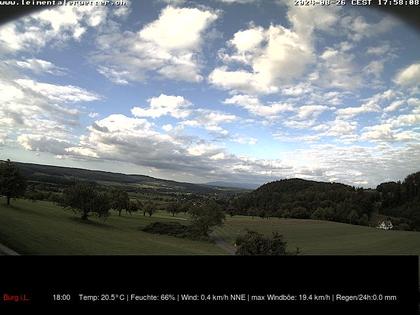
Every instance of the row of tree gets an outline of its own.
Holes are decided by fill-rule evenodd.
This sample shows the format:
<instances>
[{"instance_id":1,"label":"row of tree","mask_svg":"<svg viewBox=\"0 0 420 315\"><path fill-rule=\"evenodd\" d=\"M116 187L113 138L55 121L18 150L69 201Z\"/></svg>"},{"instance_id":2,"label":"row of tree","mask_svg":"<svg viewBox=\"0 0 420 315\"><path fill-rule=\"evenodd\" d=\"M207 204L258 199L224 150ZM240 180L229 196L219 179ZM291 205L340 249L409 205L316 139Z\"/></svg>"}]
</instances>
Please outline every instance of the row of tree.
<instances>
[{"instance_id":1,"label":"row of tree","mask_svg":"<svg viewBox=\"0 0 420 315\"><path fill-rule=\"evenodd\" d=\"M108 217L111 210L115 210L120 217L123 210L124 211L131 214L132 212L143 211L144 217L147 213L150 217L156 212L157 206L155 202L149 201L143 203L139 200L130 200L128 193L120 189L112 188L114 189L109 190L94 183L86 182L76 182L75 184L65 189L58 203L63 207L74 211L80 213L82 219L87 220L89 216L94 215L98 217L104 218Z\"/></svg>"},{"instance_id":2,"label":"row of tree","mask_svg":"<svg viewBox=\"0 0 420 315\"><path fill-rule=\"evenodd\" d=\"M376 209L377 195L371 190L357 189L353 187L336 183L329 183L310 181L299 179L287 179L266 184L254 191L250 193L239 196L231 200L228 210L231 214L238 214L265 217L279 217L305 219L317 219L367 225L371 213Z\"/></svg>"},{"instance_id":3,"label":"row of tree","mask_svg":"<svg viewBox=\"0 0 420 315\"><path fill-rule=\"evenodd\" d=\"M398 217L408 219L403 223L417 230L420 230L420 172L417 172L406 177L403 182L388 182L380 184L376 189L380 195L381 204L380 213L385 214L383 215Z\"/></svg>"},{"instance_id":4,"label":"row of tree","mask_svg":"<svg viewBox=\"0 0 420 315\"><path fill-rule=\"evenodd\" d=\"M226 205L227 212L231 215L242 215L259 216L263 218L274 217L327 220L362 225L369 225L372 214L379 214L397 217L402 223L400 228L415 230L420 230L420 171L406 177L403 182L389 182L378 185L376 189L368 189L358 188L342 184L311 181L299 179L289 179L272 182L264 185L254 191L234 197Z\"/></svg>"},{"instance_id":5,"label":"row of tree","mask_svg":"<svg viewBox=\"0 0 420 315\"><path fill-rule=\"evenodd\" d=\"M376 213L399 218L406 229L420 230L420 171L406 177L403 182L389 182L380 184L375 190L358 188L342 184L311 181L299 179L290 179L277 181L266 184L254 191L231 198L224 198L213 201L209 198L194 198L190 200L177 200L166 205L166 210L174 216L181 212L188 212L193 220L196 216L196 212L205 217L206 209L210 203L213 210L221 208L230 215L242 215L259 216L263 218L276 217L329 220L353 224L368 225L372 214ZM139 200L130 200L127 191L115 188L110 188L87 182L77 182L65 188L62 192L48 192L48 199L80 213L83 220L94 214L102 218L108 216L110 210L116 210L120 216L123 211L130 213L137 211L143 211L143 215L152 216L157 209L157 205L154 201L150 200L143 203ZM27 186L25 180L17 168L11 161L0 162L0 194L6 196L8 206L11 199L23 195ZM27 197L35 200L41 192L29 191Z\"/></svg>"}]
</instances>

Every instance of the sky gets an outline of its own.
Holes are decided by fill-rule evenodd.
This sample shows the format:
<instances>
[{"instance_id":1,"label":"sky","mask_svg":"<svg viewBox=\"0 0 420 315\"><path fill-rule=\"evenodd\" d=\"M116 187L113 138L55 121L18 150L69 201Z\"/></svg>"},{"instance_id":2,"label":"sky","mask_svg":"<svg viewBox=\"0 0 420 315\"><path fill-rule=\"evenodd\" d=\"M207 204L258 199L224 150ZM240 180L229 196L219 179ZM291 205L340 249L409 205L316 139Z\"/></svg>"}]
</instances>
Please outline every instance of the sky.
<instances>
[{"instance_id":1,"label":"sky","mask_svg":"<svg viewBox=\"0 0 420 315\"><path fill-rule=\"evenodd\" d=\"M420 170L420 33L402 21L375 9L355 6L300 7L287 0L220 0L204 1L161 0L157 1L133 1L121 6L62 6L37 12L0 26L0 159L111 171L198 183L221 181L258 184L285 178L297 178L344 183L356 186L373 187L384 181L402 180L409 174Z\"/></svg>"}]
</instances>

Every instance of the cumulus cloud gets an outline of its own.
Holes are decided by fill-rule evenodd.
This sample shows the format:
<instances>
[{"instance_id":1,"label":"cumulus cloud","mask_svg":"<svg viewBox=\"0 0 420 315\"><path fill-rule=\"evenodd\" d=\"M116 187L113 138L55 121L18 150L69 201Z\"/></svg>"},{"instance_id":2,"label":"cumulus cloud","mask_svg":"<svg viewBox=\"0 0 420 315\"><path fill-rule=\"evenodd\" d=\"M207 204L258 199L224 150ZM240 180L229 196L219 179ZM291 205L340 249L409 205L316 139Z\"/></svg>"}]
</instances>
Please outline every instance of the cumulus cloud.
<instances>
[{"instance_id":1,"label":"cumulus cloud","mask_svg":"<svg viewBox=\"0 0 420 315\"><path fill-rule=\"evenodd\" d=\"M288 19L293 27L287 28L281 25L271 25L266 28L252 24L246 29L236 32L227 43L227 47L219 52L219 57L225 65L217 67L210 73L209 78L210 83L222 89L251 94L268 94L278 92L281 85L293 82L305 72L309 65L313 64L316 60L313 35L315 30L321 30L326 31L337 22L337 8L316 8L316 14L313 8L291 6L290 3L285 3L288 8ZM238 62L240 67L234 67Z\"/></svg>"},{"instance_id":2,"label":"cumulus cloud","mask_svg":"<svg viewBox=\"0 0 420 315\"><path fill-rule=\"evenodd\" d=\"M108 13L108 9L104 7L88 6L79 7L63 6L40 11L23 18L17 20L0 26L0 50L9 53L23 51L35 51L46 46L48 44L61 44L70 40L80 41L83 36L89 29L96 28L106 21Z\"/></svg>"},{"instance_id":3,"label":"cumulus cloud","mask_svg":"<svg viewBox=\"0 0 420 315\"><path fill-rule=\"evenodd\" d=\"M335 120L318 125L311 129L322 132L318 136L330 136L345 139L352 135L356 132L358 125L356 121L343 120L337 117Z\"/></svg>"},{"instance_id":4,"label":"cumulus cloud","mask_svg":"<svg viewBox=\"0 0 420 315\"><path fill-rule=\"evenodd\" d=\"M420 63L416 63L409 66L403 69L398 72L394 79L395 83L396 83L401 86L418 86L420 81Z\"/></svg>"},{"instance_id":5,"label":"cumulus cloud","mask_svg":"<svg viewBox=\"0 0 420 315\"><path fill-rule=\"evenodd\" d=\"M65 153L65 149L71 144L69 142L58 139L52 137L41 135L26 134L22 134L17 138L17 142L24 148L31 151L47 152L58 155Z\"/></svg>"},{"instance_id":6,"label":"cumulus cloud","mask_svg":"<svg viewBox=\"0 0 420 315\"><path fill-rule=\"evenodd\" d=\"M119 114L114 114L96 122L88 128L88 133L80 138L79 143L71 145L66 143L60 147L55 141L46 145L47 139L43 141L34 141L30 142L22 138L22 143L28 143L26 149L33 150L42 149L67 156L88 159L95 158L103 160L126 162L153 169L167 171L178 174L186 174L192 178L199 177L212 179L224 177L240 179L252 178L261 180L267 173L268 161L256 160L236 156L229 153L224 148L195 137L185 137L161 133L155 130L153 124L144 119L129 117ZM271 170L286 170L290 169L279 161L271 164ZM215 120L227 120L223 118L215 118ZM245 169L249 170L244 173Z\"/></svg>"},{"instance_id":7,"label":"cumulus cloud","mask_svg":"<svg viewBox=\"0 0 420 315\"><path fill-rule=\"evenodd\" d=\"M9 60L5 61L6 63L23 70L29 70L34 73L38 74L64 75L67 70L58 66L51 62L46 60L33 58L30 58L25 60Z\"/></svg>"},{"instance_id":8,"label":"cumulus cloud","mask_svg":"<svg viewBox=\"0 0 420 315\"><path fill-rule=\"evenodd\" d=\"M217 0L217 1L229 4L234 4L236 3L240 4L255 3L261 1L259 0Z\"/></svg>"},{"instance_id":9,"label":"cumulus cloud","mask_svg":"<svg viewBox=\"0 0 420 315\"><path fill-rule=\"evenodd\" d=\"M33 93L35 93L47 98L52 101L59 102L88 102L98 100L100 97L96 94L75 86L69 85L65 85L67 86L39 82L29 79L18 79L14 81L21 87L25 90L29 90Z\"/></svg>"},{"instance_id":10,"label":"cumulus cloud","mask_svg":"<svg viewBox=\"0 0 420 315\"><path fill-rule=\"evenodd\" d=\"M377 22L370 23L364 18L366 17L360 16L349 15L342 18L340 22L343 28L347 30L347 36L352 40L358 42L365 38L370 38L387 32L394 27L398 25L398 21L394 17L390 15L383 17Z\"/></svg>"},{"instance_id":11,"label":"cumulus cloud","mask_svg":"<svg viewBox=\"0 0 420 315\"><path fill-rule=\"evenodd\" d=\"M0 83L0 132L7 133L12 133L16 136L24 134L33 135L37 136L36 141L43 141L46 139L37 139L43 135L48 135L53 138L58 139L66 139L71 138L71 130L79 124L80 109L79 103L96 101L100 99L99 95L95 93L76 86L68 85L62 85L36 81L20 75L15 70L9 63L0 63L0 70L1 74ZM29 139L26 139L26 143L30 143Z\"/></svg>"},{"instance_id":12,"label":"cumulus cloud","mask_svg":"<svg viewBox=\"0 0 420 315\"><path fill-rule=\"evenodd\" d=\"M134 107L131 111L134 116L139 117L148 117L157 118L165 115L169 115L173 117L178 119L185 118L190 115L191 111L189 108L192 104L182 96L171 96L162 94L159 96L148 99L149 104L149 108L146 109L138 107Z\"/></svg>"},{"instance_id":13,"label":"cumulus cloud","mask_svg":"<svg viewBox=\"0 0 420 315\"><path fill-rule=\"evenodd\" d=\"M397 129L393 128L396 127L391 123L386 123L378 125L363 128L363 131L360 137L364 140L369 140L379 142L401 142L414 141L418 140L418 133L414 131L410 130L402 130L398 128Z\"/></svg>"},{"instance_id":14,"label":"cumulus cloud","mask_svg":"<svg viewBox=\"0 0 420 315\"><path fill-rule=\"evenodd\" d=\"M161 11L159 18L144 26L136 33L128 31L124 32L119 29L114 29L107 33L102 34L97 38L98 52L91 58L98 66L98 71L116 84L126 84L132 81L144 81L151 73L160 77L183 81L198 82L202 80L200 59L199 57L203 43L204 33L218 17L217 13L209 9L189 8L183 8L168 6Z\"/></svg>"},{"instance_id":15,"label":"cumulus cloud","mask_svg":"<svg viewBox=\"0 0 420 315\"><path fill-rule=\"evenodd\" d=\"M367 146L353 145L343 146L331 144L313 144L308 148L296 150L285 156L285 158L290 158L294 166L297 171L309 165L314 169L320 170L317 176L313 176L312 179L340 182L347 183L353 185L357 182L364 182L363 186L375 187L379 183L392 180L398 180L403 178L408 174L417 169L418 160L420 156L420 145L415 143L395 147L383 144L379 144L372 146Z\"/></svg>"},{"instance_id":16,"label":"cumulus cloud","mask_svg":"<svg viewBox=\"0 0 420 315\"><path fill-rule=\"evenodd\" d=\"M390 89L380 93L378 93L364 100L364 101L360 106L354 107L348 107L339 109L335 112L338 116L347 117L353 117L364 113L375 112L379 112L381 109L381 105L390 100L396 97L397 93Z\"/></svg>"},{"instance_id":17,"label":"cumulus cloud","mask_svg":"<svg viewBox=\"0 0 420 315\"><path fill-rule=\"evenodd\" d=\"M362 83L362 78L358 70L357 64L354 61L355 56L341 49L327 48L322 53L320 56L320 61L317 69L318 77L315 81L320 85L324 87L344 89L345 90L353 90L359 88Z\"/></svg>"},{"instance_id":18,"label":"cumulus cloud","mask_svg":"<svg viewBox=\"0 0 420 315\"><path fill-rule=\"evenodd\" d=\"M225 113L219 111L215 111L204 109L198 109L193 112L193 116L191 119L182 121L178 124L177 129L182 128L188 127L199 128L203 128L211 134L215 135L218 137L223 136L221 137L226 138L230 133L221 125L229 124L237 120L238 117L234 115Z\"/></svg>"},{"instance_id":19,"label":"cumulus cloud","mask_svg":"<svg viewBox=\"0 0 420 315\"><path fill-rule=\"evenodd\" d=\"M399 100L392 102L390 105L385 108L384 107L384 112L392 112L400 108L406 103L405 100Z\"/></svg>"},{"instance_id":20,"label":"cumulus cloud","mask_svg":"<svg viewBox=\"0 0 420 315\"><path fill-rule=\"evenodd\" d=\"M254 96L246 95L234 95L234 96L223 101L225 104L234 105L238 106L243 108L249 112L254 115L259 116L270 118L274 118L281 113L293 111L294 109L292 105L288 103L272 103L268 105L262 104L258 98Z\"/></svg>"},{"instance_id":21,"label":"cumulus cloud","mask_svg":"<svg viewBox=\"0 0 420 315\"><path fill-rule=\"evenodd\" d=\"M223 57L224 61L241 61L251 67L253 71L239 70L229 70L226 66L215 68L209 76L210 83L223 89L243 91L247 93L270 93L277 92L279 83L289 82L301 75L308 64L314 60L313 49L308 41L299 34L280 25L275 26L273 25L266 29L259 27L252 27L247 30L237 32L229 43L232 47L234 51L232 55ZM251 35L251 39L248 43L245 39Z\"/></svg>"},{"instance_id":22,"label":"cumulus cloud","mask_svg":"<svg viewBox=\"0 0 420 315\"><path fill-rule=\"evenodd\" d=\"M308 105L304 106L301 106L301 107L297 109L297 113L296 117L303 120L304 119L312 119L317 117L325 111L329 109L329 107L321 105Z\"/></svg>"}]
</instances>

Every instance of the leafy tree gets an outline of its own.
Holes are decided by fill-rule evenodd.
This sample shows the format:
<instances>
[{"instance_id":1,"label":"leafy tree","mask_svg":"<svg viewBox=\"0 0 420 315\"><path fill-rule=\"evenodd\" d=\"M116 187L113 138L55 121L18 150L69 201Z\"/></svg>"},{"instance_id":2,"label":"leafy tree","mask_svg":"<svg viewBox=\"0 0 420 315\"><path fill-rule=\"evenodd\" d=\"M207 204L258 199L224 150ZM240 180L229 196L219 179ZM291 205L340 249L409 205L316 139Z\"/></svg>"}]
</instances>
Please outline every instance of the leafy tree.
<instances>
[{"instance_id":1,"label":"leafy tree","mask_svg":"<svg viewBox=\"0 0 420 315\"><path fill-rule=\"evenodd\" d=\"M358 213L354 210L352 210L348 216L348 222L351 224L355 224L359 222L359 218Z\"/></svg>"},{"instance_id":2,"label":"leafy tree","mask_svg":"<svg viewBox=\"0 0 420 315\"><path fill-rule=\"evenodd\" d=\"M167 205L166 211L172 214L172 216L174 216L179 213L183 211L183 208L181 203L177 201L178 202L173 202Z\"/></svg>"},{"instance_id":3,"label":"leafy tree","mask_svg":"<svg viewBox=\"0 0 420 315\"><path fill-rule=\"evenodd\" d=\"M189 213L191 217L193 227L197 232L199 234L203 236L208 236L212 228L216 226L221 226L225 218L225 214L220 206L215 201L211 200L206 202L198 204L190 208Z\"/></svg>"},{"instance_id":4,"label":"leafy tree","mask_svg":"<svg viewBox=\"0 0 420 315\"><path fill-rule=\"evenodd\" d=\"M129 208L128 211L131 215L133 213L131 212L136 212L140 210L142 208L142 204L141 201L140 201L136 199L135 201L130 200L129 204Z\"/></svg>"},{"instance_id":5,"label":"leafy tree","mask_svg":"<svg viewBox=\"0 0 420 315\"><path fill-rule=\"evenodd\" d=\"M267 237L260 233L253 231L247 230L246 234L237 238L235 244L237 248L236 255L268 255L272 256L279 255L286 255L287 242L283 241L283 236L278 233L279 232L274 232L271 238Z\"/></svg>"},{"instance_id":6,"label":"leafy tree","mask_svg":"<svg viewBox=\"0 0 420 315\"><path fill-rule=\"evenodd\" d=\"M143 210L143 215L145 215L147 213L150 217L156 212L157 208L157 207L156 203L152 201L149 201L144 205Z\"/></svg>"},{"instance_id":7,"label":"leafy tree","mask_svg":"<svg viewBox=\"0 0 420 315\"><path fill-rule=\"evenodd\" d=\"M80 212L82 220L87 220L90 214L94 214L100 217L107 217L111 208L111 203L109 200L108 194L102 192L98 192L97 185L90 183L83 182L79 182L64 190L62 199L60 203L63 207L71 209L76 212Z\"/></svg>"},{"instance_id":8,"label":"leafy tree","mask_svg":"<svg viewBox=\"0 0 420 315\"><path fill-rule=\"evenodd\" d=\"M369 219L367 215L368 214L364 214L360 217L359 222L360 225L368 226L369 224Z\"/></svg>"},{"instance_id":9,"label":"leafy tree","mask_svg":"<svg viewBox=\"0 0 420 315\"><path fill-rule=\"evenodd\" d=\"M122 209L123 210L129 210L130 204L128 193L120 189L114 189L110 192L110 196L111 208L118 212L119 216L121 216Z\"/></svg>"},{"instance_id":10,"label":"leafy tree","mask_svg":"<svg viewBox=\"0 0 420 315\"><path fill-rule=\"evenodd\" d=\"M24 195L26 188L26 182L24 178L20 173L18 168L9 160L0 163L0 194L6 196L7 200L7 205L10 205L11 198L15 198Z\"/></svg>"}]
</instances>

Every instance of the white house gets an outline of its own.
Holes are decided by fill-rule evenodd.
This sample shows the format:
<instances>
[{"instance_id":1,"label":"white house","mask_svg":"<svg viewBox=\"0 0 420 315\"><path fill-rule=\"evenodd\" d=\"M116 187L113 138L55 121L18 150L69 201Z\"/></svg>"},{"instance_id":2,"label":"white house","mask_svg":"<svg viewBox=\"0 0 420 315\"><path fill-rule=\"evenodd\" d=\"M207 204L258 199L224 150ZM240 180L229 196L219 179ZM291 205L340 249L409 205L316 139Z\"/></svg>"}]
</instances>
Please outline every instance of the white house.
<instances>
[{"instance_id":1,"label":"white house","mask_svg":"<svg viewBox=\"0 0 420 315\"><path fill-rule=\"evenodd\" d=\"M378 229L389 230L393 229L393 225L391 221L389 220L383 220L385 221L380 222L377 227Z\"/></svg>"}]
</instances>

